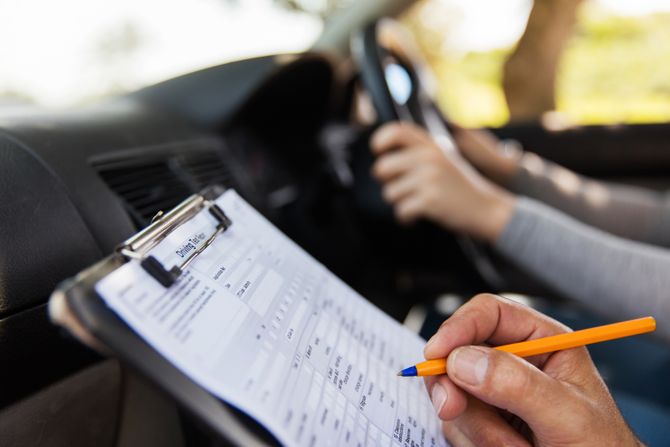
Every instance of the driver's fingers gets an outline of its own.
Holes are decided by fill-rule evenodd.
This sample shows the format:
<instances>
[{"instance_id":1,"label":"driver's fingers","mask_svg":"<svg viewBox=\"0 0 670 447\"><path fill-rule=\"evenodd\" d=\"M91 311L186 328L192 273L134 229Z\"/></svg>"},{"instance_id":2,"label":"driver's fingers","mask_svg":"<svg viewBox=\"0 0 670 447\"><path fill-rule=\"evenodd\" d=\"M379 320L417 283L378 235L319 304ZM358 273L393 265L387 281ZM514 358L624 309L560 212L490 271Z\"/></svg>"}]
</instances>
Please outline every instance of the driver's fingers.
<instances>
[{"instance_id":1,"label":"driver's fingers","mask_svg":"<svg viewBox=\"0 0 670 447\"><path fill-rule=\"evenodd\" d=\"M414 146L424 144L429 145L434 143L433 139L424 129L413 123L401 122L399 121L386 124L379 128L372 136L370 145L373 153L379 155L393 149L409 146Z\"/></svg>"},{"instance_id":2,"label":"driver's fingers","mask_svg":"<svg viewBox=\"0 0 670 447\"><path fill-rule=\"evenodd\" d=\"M405 198L394 204L394 212L397 219L400 223L409 224L425 216L426 212L426 203L422 195L417 194L413 194Z\"/></svg>"},{"instance_id":3,"label":"driver's fingers","mask_svg":"<svg viewBox=\"0 0 670 447\"><path fill-rule=\"evenodd\" d=\"M382 190L382 194L385 201L392 204L395 203L411 194L424 183L422 180L421 176L415 174L410 172L405 175L398 176L385 184Z\"/></svg>"},{"instance_id":4,"label":"driver's fingers","mask_svg":"<svg viewBox=\"0 0 670 447\"><path fill-rule=\"evenodd\" d=\"M423 147L417 147L412 150L407 150L389 153L382 156L374 163L372 170L373 175L381 182L385 182L406 172L413 169L423 163L422 158L426 152Z\"/></svg>"}]
</instances>

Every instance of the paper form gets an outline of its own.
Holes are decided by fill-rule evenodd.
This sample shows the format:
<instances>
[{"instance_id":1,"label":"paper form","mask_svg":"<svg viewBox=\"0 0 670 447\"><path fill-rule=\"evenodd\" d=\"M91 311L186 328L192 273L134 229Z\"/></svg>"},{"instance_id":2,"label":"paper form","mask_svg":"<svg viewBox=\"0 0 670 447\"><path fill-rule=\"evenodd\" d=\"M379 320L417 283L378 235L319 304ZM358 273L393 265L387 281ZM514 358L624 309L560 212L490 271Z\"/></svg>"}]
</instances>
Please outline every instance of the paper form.
<instances>
[{"instance_id":1,"label":"paper form","mask_svg":"<svg viewBox=\"0 0 670 447\"><path fill-rule=\"evenodd\" d=\"M234 223L195 260L172 287L166 289L145 272L136 261L130 261L99 282L95 288L110 307L120 315L137 333L186 374L213 394L245 411L265 426L284 444L299 446L446 446L439 424L421 379L396 377L396 372L422 358L423 340L369 303L285 236L233 191L229 190L216 201ZM171 234L150 252L168 268L177 264L214 231L216 221L206 211L202 211Z\"/></svg>"}]
</instances>

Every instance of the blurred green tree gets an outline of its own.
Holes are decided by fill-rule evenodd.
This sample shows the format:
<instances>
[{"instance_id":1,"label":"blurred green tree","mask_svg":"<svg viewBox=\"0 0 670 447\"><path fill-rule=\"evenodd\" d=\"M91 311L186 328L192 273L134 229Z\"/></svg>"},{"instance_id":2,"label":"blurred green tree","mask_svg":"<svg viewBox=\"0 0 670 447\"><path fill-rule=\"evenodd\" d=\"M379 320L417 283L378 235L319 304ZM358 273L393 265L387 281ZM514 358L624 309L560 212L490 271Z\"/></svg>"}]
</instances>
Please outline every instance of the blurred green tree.
<instances>
[{"instance_id":1,"label":"blurred green tree","mask_svg":"<svg viewBox=\"0 0 670 447\"><path fill-rule=\"evenodd\" d=\"M556 110L556 76L563 51L576 23L577 11L583 0L535 0L524 32L514 50L504 62L502 84L509 112L509 118L511 122L539 120L545 112Z\"/></svg>"},{"instance_id":2,"label":"blurred green tree","mask_svg":"<svg viewBox=\"0 0 670 447\"><path fill-rule=\"evenodd\" d=\"M630 16L619 16L598 6L595 2L586 1L576 11L576 22L571 32L566 35L561 51L553 51L561 57L556 60L554 83L545 82L543 87L534 87L544 99L528 109L535 111L524 116L516 109L514 118L536 119L545 110L555 109L572 122L581 124L642 123L670 121L670 65L662 62L670 59L670 14L664 13ZM448 9L452 3L433 0L418 1L401 19L414 34L438 80L438 102L451 118L466 126L501 126L510 120L509 105L526 96L533 100L530 87L525 92L524 83L517 81L520 93L512 93L510 84L503 91L503 74L506 61L513 60L516 46L488 51L459 54L449 50L443 43L449 37L449 24L459 20L457 13ZM535 70L542 70L543 54L534 56L536 65L527 62L526 76L531 83ZM545 0L557 4L564 4L562 0ZM537 45L537 51L541 51L543 46ZM504 83L513 84L509 78Z\"/></svg>"}]
</instances>

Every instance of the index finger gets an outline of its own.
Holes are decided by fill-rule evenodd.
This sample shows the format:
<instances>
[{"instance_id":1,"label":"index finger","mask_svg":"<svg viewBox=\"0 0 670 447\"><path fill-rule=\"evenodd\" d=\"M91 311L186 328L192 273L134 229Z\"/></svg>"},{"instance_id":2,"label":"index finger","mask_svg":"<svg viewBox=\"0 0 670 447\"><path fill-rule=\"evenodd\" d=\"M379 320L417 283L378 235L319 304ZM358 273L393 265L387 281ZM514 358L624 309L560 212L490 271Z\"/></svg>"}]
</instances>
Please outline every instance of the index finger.
<instances>
[{"instance_id":1,"label":"index finger","mask_svg":"<svg viewBox=\"0 0 670 447\"><path fill-rule=\"evenodd\" d=\"M410 123L397 121L389 123L382 126L372 135L370 144L372 151L375 155L379 155L393 149L409 146L415 146L421 144L433 144L432 137L422 128L417 125Z\"/></svg>"},{"instance_id":2,"label":"index finger","mask_svg":"<svg viewBox=\"0 0 670 447\"><path fill-rule=\"evenodd\" d=\"M456 311L449 319L444 322L437 332L428 342L424 350L425 359L446 358L452 350L460 346L481 344L486 342L495 346L563 333L571 331L568 327L530 308L501 297L489 294L479 294Z\"/></svg>"}]
</instances>

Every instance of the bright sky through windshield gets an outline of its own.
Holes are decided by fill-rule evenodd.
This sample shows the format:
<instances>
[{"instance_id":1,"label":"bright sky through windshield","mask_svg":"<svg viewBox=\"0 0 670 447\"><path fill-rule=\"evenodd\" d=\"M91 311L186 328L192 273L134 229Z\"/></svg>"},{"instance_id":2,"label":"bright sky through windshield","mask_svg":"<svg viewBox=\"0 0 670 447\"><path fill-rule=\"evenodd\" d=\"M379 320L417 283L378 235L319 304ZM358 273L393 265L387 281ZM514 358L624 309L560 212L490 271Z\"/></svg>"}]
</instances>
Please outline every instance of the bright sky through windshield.
<instances>
[{"instance_id":1,"label":"bright sky through windshield","mask_svg":"<svg viewBox=\"0 0 670 447\"><path fill-rule=\"evenodd\" d=\"M0 106L24 102L56 107L69 106L110 94L127 91L197 69L228 61L257 55L306 50L322 31L322 21L314 15L282 9L274 0L56 0L0 0L0 17L4 18L0 33ZM459 19L449 32L446 47L458 51L482 51L512 45L523 31L531 0L431 0L441 10L458 15ZM616 12L628 15L670 10L668 0L597 0Z\"/></svg>"},{"instance_id":2,"label":"bright sky through windshield","mask_svg":"<svg viewBox=\"0 0 670 447\"><path fill-rule=\"evenodd\" d=\"M22 0L18 1L0 1L0 17L4 18L0 33L0 96L17 96L49 106L70 105L112 91L125 91L197 69L236 59L265 54L306 50L320 33L323 25L319 19L311 15L284 10L271 0L60 0L56 1Z\"/></svg>"},{"instance_id":3,"label":"bright sky through windshield","mask_svg":"<svg viewBox=\"0 0 670 447\"><path fill-rule=\"evenodd\" d=\"M422 19L429 27L432 21L436 26L444 26L445 16L449 15L453 17L448 22L449 29L444 30L445 40L444 45L447 50L464 53L472 51L479 51L484 52L497 48L508 48L516 42L524 31L526 23L532 4L532 0L430 0L431 7L426 9L427 13ZM657 12L670 11L670 0L590 0L613 13L626 16L644 15Z\"/></svg>"}]
</instances>

